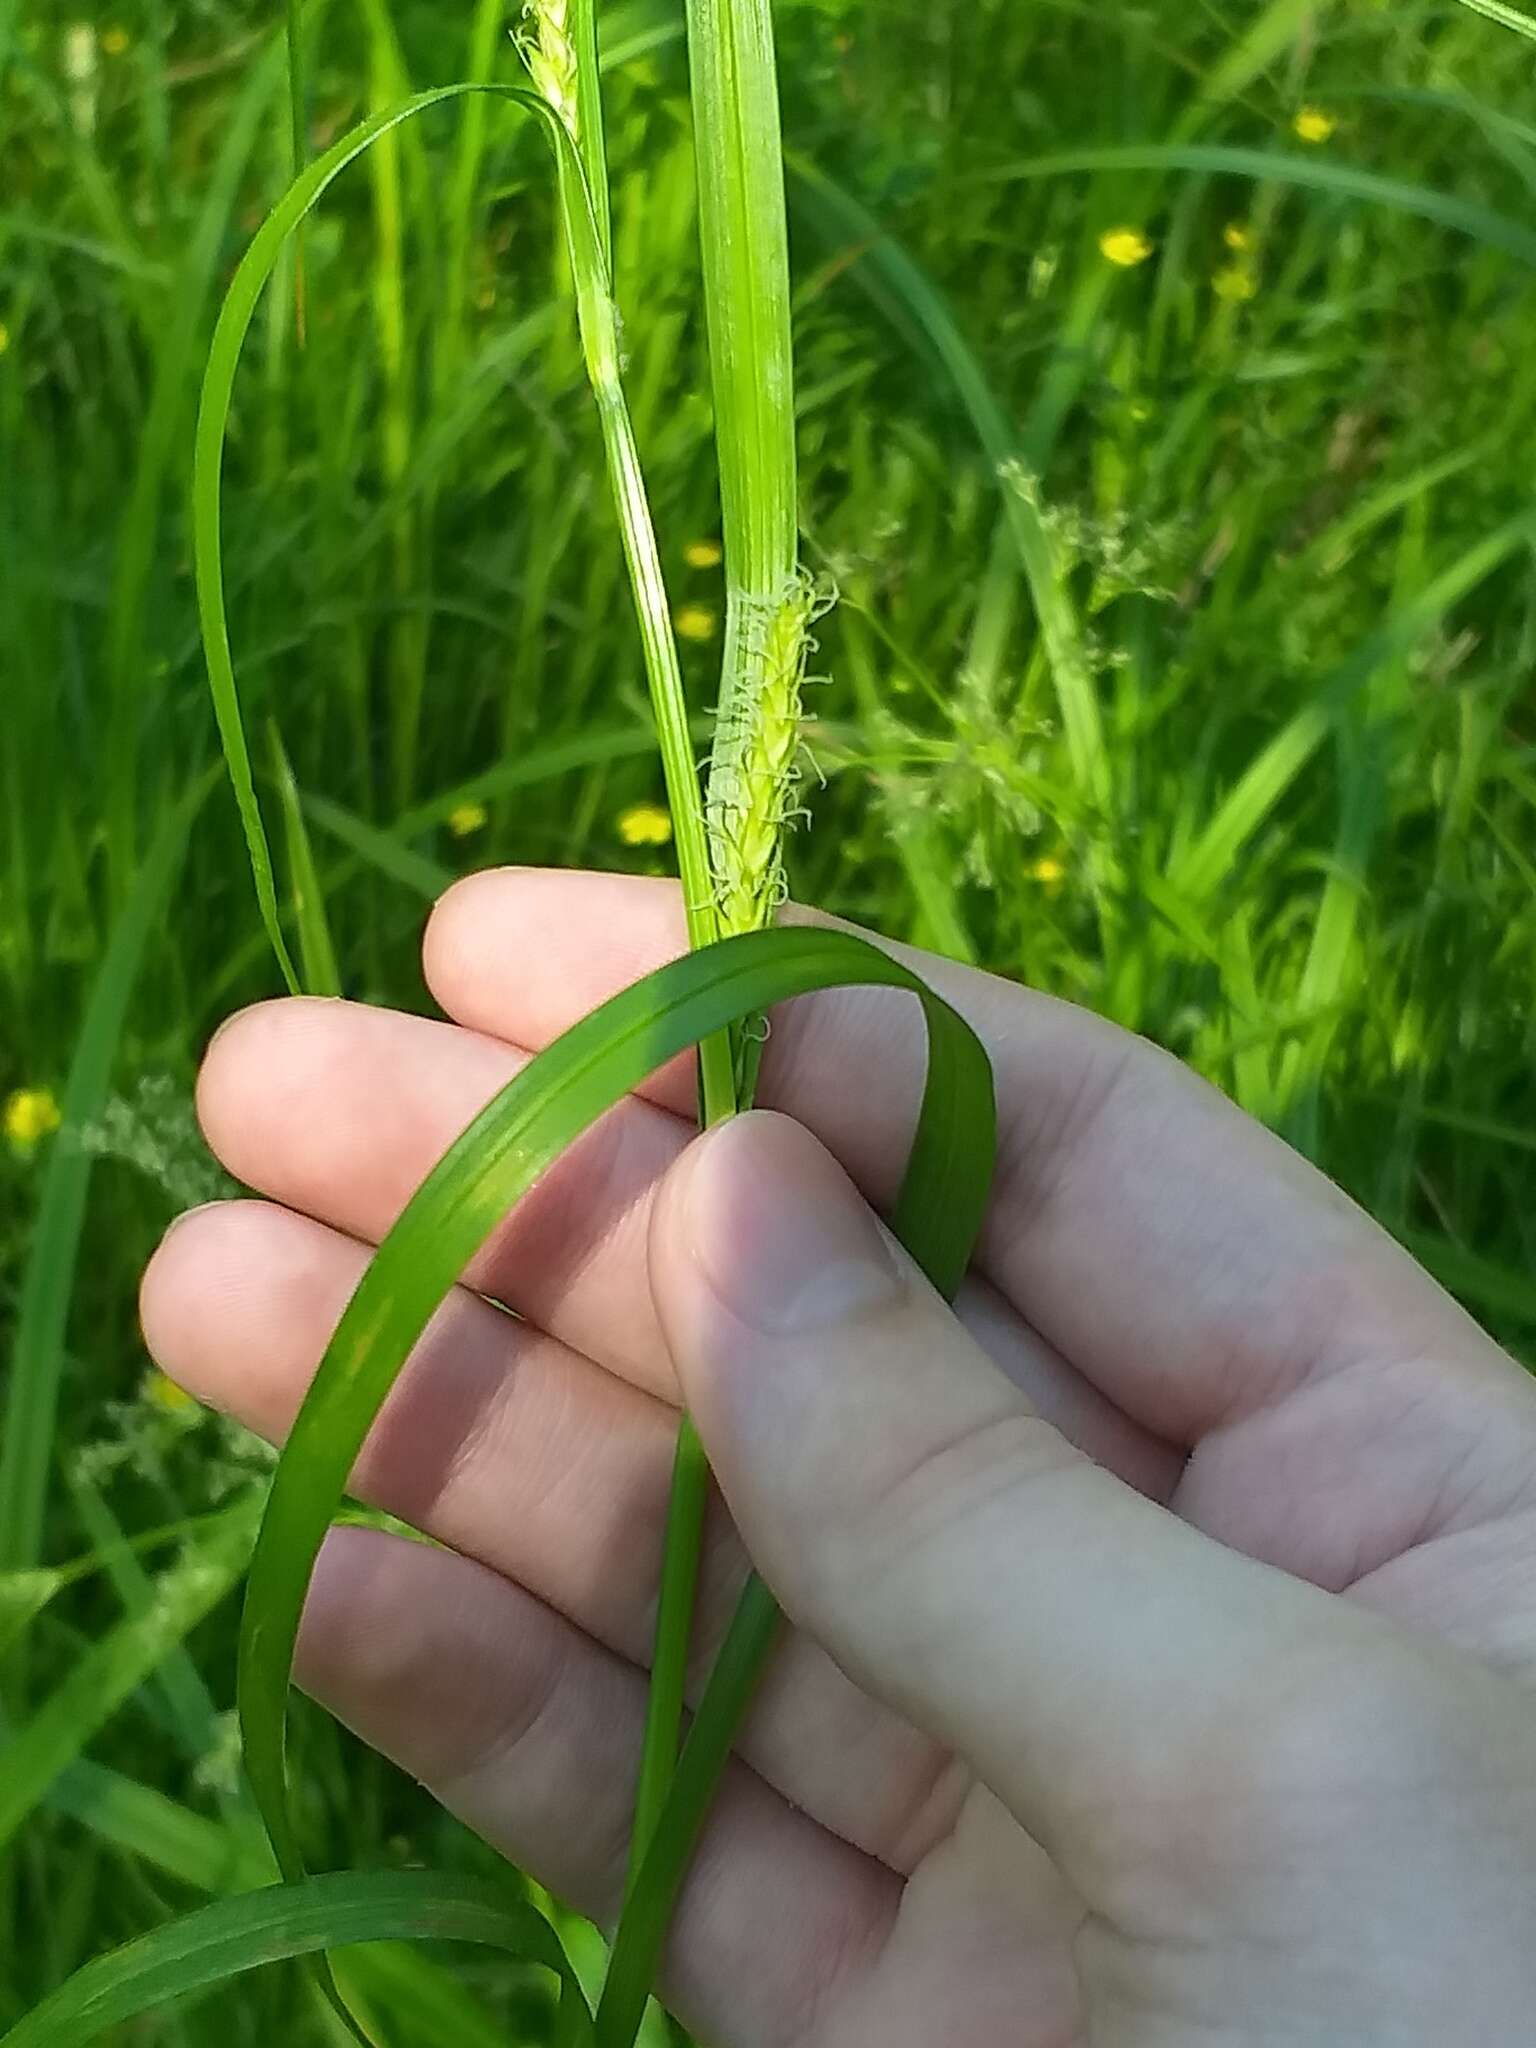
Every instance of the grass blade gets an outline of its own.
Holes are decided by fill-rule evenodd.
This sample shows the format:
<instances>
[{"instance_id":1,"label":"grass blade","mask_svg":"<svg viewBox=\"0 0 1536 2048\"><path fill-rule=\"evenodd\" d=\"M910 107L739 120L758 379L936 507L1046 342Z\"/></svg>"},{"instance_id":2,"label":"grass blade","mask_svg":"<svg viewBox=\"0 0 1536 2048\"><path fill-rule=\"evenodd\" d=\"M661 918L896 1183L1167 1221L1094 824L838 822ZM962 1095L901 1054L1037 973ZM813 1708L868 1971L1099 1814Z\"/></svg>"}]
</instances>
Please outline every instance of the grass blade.
<instances>
[{"instance_id":1,"label":"grass blade","mask_svg":"<svg viewBox=\"0 0 1536 2048\"><path fill-rule=\"evenodd\" d=\"M533 1907L486 1880L410 1871L332 1874L220 1900L90 1962L4 2036L0 2048L76 2048L146 2013L263 1964L313 1954L327 1947L392 1940L458 1941L492 1947L535 1963L555 1976L561 1985L561 2010L576 2048L591 2041L590 2018L573 1972L552 1929Z\"/></svg>"},{"instance_id":2,"label":"grass blade","mask_svg":"<svg viewBox=\"0 0 1536 2048\"><path fill-rule=\"evenodd\" d=\"M41 1553L45 1502L64 1361L64 1341L94 1156L70 1139L96 1120L104 1106L129 1001L146 945L163 912L192 821L213 787L216 770L200 777L167 814L135 880L103 958L79 1032L62 1103L63 1129L49 1159L21 1290L0 1446L0 1570L26 1569L36 1564Z\"/></svg>"},{"instance_id":3,"label":"grass blade","mask_svg":"<svg viewBox=\"0 0 1536 2048\"><path fill-rule=\"evenodd\" d=\"M1536 42L1536 19L1520 10L1505 4L1503 0L1460 0L1460 4L1479 15Z\"/></svg>"},{"instance_id":4,"label":"grass blade","mask_svg":"<svg viewBox=\"0 0 1536 2048\"><path fill-rule=\"evenodd\" d=\"M334 997L341 995L341 979L322 889L306 825L304 805L275 721L268 725L274 773L284 820L294 919L299 939L301 963L306 990L311 994Z\"/></svg>"}]
</instances>

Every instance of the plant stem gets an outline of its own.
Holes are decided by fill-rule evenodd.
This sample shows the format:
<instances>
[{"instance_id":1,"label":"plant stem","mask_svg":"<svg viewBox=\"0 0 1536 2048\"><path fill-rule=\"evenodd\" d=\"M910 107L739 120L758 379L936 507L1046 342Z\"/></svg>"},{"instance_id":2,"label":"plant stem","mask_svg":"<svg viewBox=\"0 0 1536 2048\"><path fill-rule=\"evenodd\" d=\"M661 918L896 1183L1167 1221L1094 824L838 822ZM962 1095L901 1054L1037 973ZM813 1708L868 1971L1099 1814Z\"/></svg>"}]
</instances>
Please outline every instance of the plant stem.
<instances>
[{"instance_id":1,"label":"plant stem","mask_svg":"<svg viewBox=\"0 0 1536 2048\"><path fill-rule=\"evenodd\" d=\"M722 936L769 923L781 891L779 845L799 734L799 685L811 605L798 568L797 486L792 349L783 166L769 0L689 0L687 14L700 205L700 229L719 460L727 592L727 622L708 802L708 868ZM647 1954L635 2017L693 1837L677 1849L677 1868L653 1862L651 1852L675 1778L709 1481L707 1457L686 1415L679 1428L665 1538L647 1717L624 1908L615 1958ZM732 1107L750 1105L751 1026L735 1034ZM752 1609L761 1617L772 1605L763 1591Z\"/></svg>"}]
</instances>

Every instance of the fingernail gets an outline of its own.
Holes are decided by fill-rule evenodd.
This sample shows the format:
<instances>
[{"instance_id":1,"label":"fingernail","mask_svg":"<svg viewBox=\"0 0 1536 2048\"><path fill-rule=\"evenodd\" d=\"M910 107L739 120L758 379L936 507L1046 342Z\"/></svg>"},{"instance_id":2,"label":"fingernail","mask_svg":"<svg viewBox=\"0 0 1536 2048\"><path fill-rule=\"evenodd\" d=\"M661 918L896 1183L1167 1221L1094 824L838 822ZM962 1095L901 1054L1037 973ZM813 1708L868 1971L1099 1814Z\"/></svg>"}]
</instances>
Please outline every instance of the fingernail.
<instances>
[{"instance_id":1,"label":"fingernail","mask_svg":"<svg viewBox=\"0 0 1536 2048\"><path fill-rule=\"evenodd\" d=\"M889 1239L840 1167L804 1129L780 1115L750 1114L735 1119L708 1138L687 1191L689 1235L696 1257L716 1298L738 1322L771 1338L800 1335L855 1321L891 1305L904 1292L904 1277Z\"/></svg>"}]
</instances>

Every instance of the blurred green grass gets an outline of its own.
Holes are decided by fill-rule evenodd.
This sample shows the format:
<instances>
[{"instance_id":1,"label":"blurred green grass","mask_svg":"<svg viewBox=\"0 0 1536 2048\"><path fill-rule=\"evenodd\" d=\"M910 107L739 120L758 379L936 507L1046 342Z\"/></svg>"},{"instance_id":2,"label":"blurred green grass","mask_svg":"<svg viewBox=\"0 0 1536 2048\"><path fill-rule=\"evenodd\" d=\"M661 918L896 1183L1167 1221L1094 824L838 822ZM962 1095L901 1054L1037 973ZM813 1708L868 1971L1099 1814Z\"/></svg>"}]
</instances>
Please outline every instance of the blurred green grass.
<instances>
[{"instance_id":1,"label":"blurred green grass","mask_svg":"<svg viewBox=\"0 0 1536 2048\"><path fill-rule=\"evenodd\" d=\"M795 252L806 554L842 594L823 626L812 749L827 783L790 851L797 894L1080 1000L1169 1045L1321 1162L1527 1357L1533 1351L1536 624L1530 448L1536 429L1536 104L1528 46L1452 4L1091 5L790 0L781 10ZM287 96L274 4L140 0L66 10L30 0L0 10L0 1096L50 1090L67 1127L0 1147L0 1302L12 1354L0 1510L5 1565L102 1564L66 1582L0 1579L8 1716L50 1696L93 1644L119 1658L125 1704L80 1717L1 1853L0 2021L104 1945L264 1866L229 1760L230 1602L165 1656L141 1636L175 1556L126 1551L122 1537L185 1523L207 1544L260 1467L248 1444L144 1390L135 1275L173 1209L216 1188L187 1108L197 1051L226 1009L272 989L235 815L214 761L189 572L186 487L196 382L220 288L288 173ZM424 1006L415 953L424 904L450 873L499 859L646 866L619 820L659 789L622 569L554 240L545 158L519 123L479 104L428 122L343 182L305 237L303 349L290 270L266 303L240 381L225 500L236 653L253 718L277 720L312 830L347 993ZM634 410L701 711L711 694L720 585L696 547L717 532L681 49L666 5L608 6L616 256ZM500 5L330 4L310 81L317 141L403 90L514 63ZM317 1826L359 1864L484 1854L344 1735L307 1718L303 1762ZM455 1964L473 2008L435 1970L393 1952L372 1958L368 1992L412 2040L541 2039L542 1994L499 1965ZM165 2042L325 2039L295 1977L277 1971L155 2026ZM1089 634L1075 675L1037 634L1018 538L1040 511Z\"/></svg>"}]
</instances>

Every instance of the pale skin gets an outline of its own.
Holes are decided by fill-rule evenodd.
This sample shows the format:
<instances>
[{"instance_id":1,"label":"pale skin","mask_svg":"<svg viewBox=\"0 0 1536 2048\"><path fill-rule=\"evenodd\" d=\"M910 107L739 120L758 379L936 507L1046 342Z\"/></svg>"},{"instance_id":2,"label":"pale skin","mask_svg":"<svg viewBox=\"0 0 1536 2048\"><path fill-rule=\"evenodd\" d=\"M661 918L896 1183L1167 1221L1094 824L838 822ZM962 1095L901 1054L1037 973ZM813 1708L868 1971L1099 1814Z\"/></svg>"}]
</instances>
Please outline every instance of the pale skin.
<instances>
[{"instance_id":1,"label":"pale skin","mask_svg":"<svg viewBox=\"0 0 1536 2048\"><path fill-rule=\"evenodd\" d=\"M1536 1988L1536 1384L1334 1187L1171 1059L1084 1013L987 976L909 955L984 1036L997 1068L1003 1148L987 1230L953 1316L873 1222L901 1170L923 1044L917 1006L888 991L806 998L776 1021L756 1115L694 1141L690 1075L678 1065L606 1121L502 1227L437 1320L375 1431L354 1485L450 1547L346 1529L327 1544L300 1649L304 1686L518 1863L596 1918L612 1919L622 1878L676 1403L687 1397L721 1481L702 1602L702 1662L730 1610L748 1546L792 1618L680 1902L664 1988L677 2013L717 2048L931 2048L936 2042L1062 2048L1490 2048L1533 2038ZM273 1002L240 1015L209 1050L198 1100L213 1149L261 1198L201 1210L172 1230L145 1277L143 1323L160 1364L199 1398L280 1439L369 1251L445 1145L534 1049L683 943L676 890L650 881L510 870L473 877L443 899L426 933L426 975L448 1023L323 1002Z\"/></svg>"}]
</instances>

